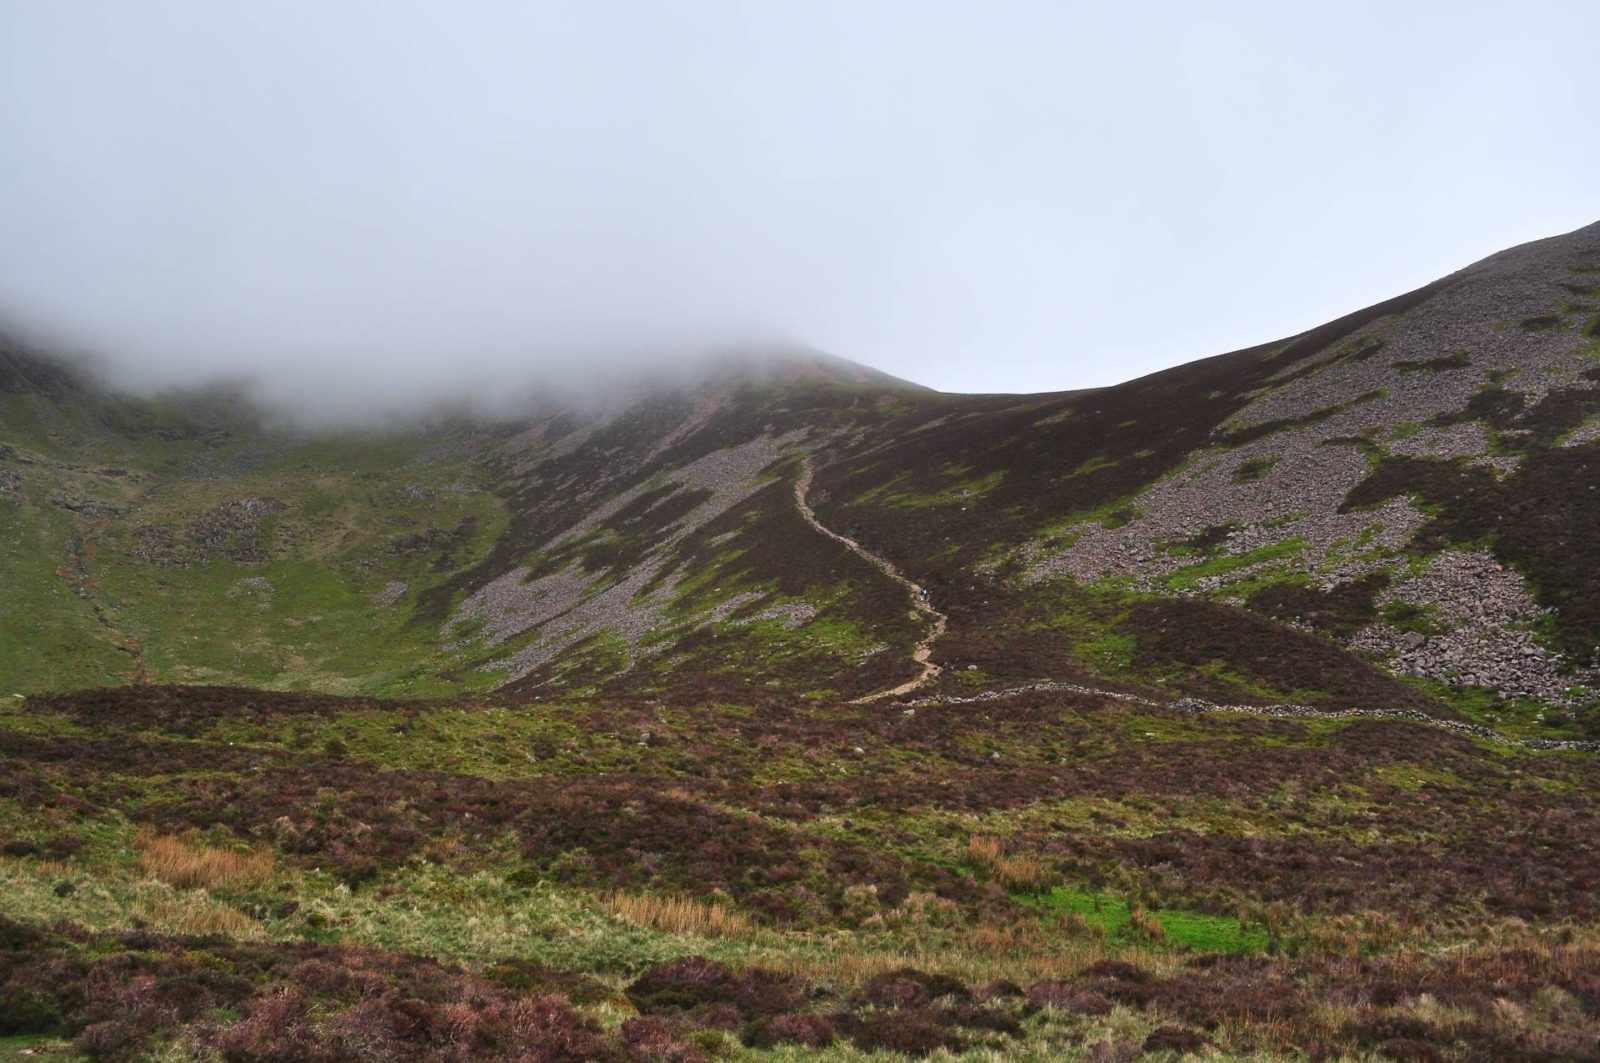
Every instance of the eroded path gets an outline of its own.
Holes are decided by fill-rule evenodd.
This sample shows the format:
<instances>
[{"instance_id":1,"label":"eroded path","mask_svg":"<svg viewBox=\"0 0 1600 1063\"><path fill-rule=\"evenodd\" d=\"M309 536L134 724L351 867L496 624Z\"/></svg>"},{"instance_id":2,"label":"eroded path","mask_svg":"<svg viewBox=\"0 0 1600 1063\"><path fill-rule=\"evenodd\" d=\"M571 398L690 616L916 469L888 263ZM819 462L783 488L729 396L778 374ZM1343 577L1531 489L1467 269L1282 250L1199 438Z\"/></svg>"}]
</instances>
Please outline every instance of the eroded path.
<instances>
[{"instance_id":1,"label":"eroded path","mask_svg":"<svg viewBox=\"0 0 1600 1063\"><path fill-rule=\"evenodd\" d=\"M913 659L922 669L918 676L895 687L853 699L850 704L861 704L908 694L927 684L941 673L942 668L931 660L933 644L945 633L948 618L919 594L917 585L886 559L872 552L853 539L829 528L819 521L808 502L808 493L814 477L814 465L810 455L803 459L800 475L795 483L794 494L797 507L804 520L816 531L838 542L905 588L915 609L929 618L929 630L913 649Z\"/></svg>"}]
</instances>

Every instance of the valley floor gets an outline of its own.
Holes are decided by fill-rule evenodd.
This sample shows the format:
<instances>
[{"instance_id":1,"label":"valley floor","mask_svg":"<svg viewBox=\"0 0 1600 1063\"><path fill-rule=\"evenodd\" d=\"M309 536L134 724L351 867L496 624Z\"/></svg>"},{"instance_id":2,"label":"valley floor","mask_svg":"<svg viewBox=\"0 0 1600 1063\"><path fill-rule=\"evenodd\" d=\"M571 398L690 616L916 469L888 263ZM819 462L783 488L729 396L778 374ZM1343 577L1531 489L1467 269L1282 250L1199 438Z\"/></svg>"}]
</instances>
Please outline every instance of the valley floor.
<instances>
[{"instance_id":1,"label":"valley floor","mask_svg":"<svg viewBox=\"0 0 1600 1063\"><path fill-rule=\"evenodd\" d=\"M0 1027L1 1046L97 1059L889 1059L929 1055L975 1059L1590 1059L1600 1051L1600 863L1595 756L1578 750L1537 750L1421 720L1201 711L1054 682L1021 689L851 705L766 693L743 704L676 704L662 700L402 702L212 688L134 687L10 700L0 712Z\"/></svg>"}]
</instances>

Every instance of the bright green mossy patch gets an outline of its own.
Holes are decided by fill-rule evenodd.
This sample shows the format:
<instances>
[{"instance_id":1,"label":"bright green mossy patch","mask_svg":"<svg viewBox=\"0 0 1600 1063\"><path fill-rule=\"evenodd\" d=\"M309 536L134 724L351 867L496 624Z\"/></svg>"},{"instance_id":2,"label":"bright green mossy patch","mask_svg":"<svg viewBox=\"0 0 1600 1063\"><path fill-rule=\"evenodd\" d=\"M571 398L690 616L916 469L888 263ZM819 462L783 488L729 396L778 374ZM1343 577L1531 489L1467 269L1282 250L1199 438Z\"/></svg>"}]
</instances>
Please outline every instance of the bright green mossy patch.
<instances>
[{"instance_id":1,"label":"bright green mossy patch","mask_svg":"<svg viewBox=\"0 0 1600 1063\"><path fill-rule=\"evenodd\" d=\"M1237 918L1173 909L1157 909L1150 916L1161 926L1166 943L1182 948L1206 952L1241 953L1258 953L1267 950L1269 938L1265 930L1253 927L1246 928ZM1116 896L1057 886L1037 901L1042 907L1075 913L1091 925L1100 928L1110 940L1131 941L1137 936L1128 902Z\"/></svg>"},{"instance_id":2,"label":"bright green mossy patch","mask_svg":"<svg viewBox=\"0 0 1600 1063\"><path fill-rule=\"evenodd\" d=\"M1304 550L1307 544L1304 538L1296 537L1237 554L1221 555L1181 569L1164 577L1162 581L1167 588L1179 592L1195 589L1201 580L1209 577L1220 576L1256 565L1288 560L1297 556Z\"/></svg>"},{"instance_id":3,"label":"bright green mossy patch","mask_svg":"<svg viewBox=\"0 0 1600 1063\"><path fill-rule=\"evenodd\" d=\"M1458 685L1410 677L1402 677L1410 684L1421 688L1473 722L1483 724L1498 732L1515 737L1525 738L1580 739L1588 736L1580 724L1580 712L1556 708L1533 698L1504 698L1494 691L1480 687Z\"/></svg>"},{"instance_id":4,"label":"bright green mossy patch","mask_svg":"<svg viewBox=\"0 0 1600 1063\"><path fill-rule=\"evenodd\" d=\"M1102 587L1091 588L1059 582L1041 585L1034 591L1034 599L1041 618L1039 625L1060 634L1072 656L1096 673L1111 675L1123 672L1132 667L1137 650L1137 637L1123 627L1128 604L1135 598L1118 588Z\"/></svg>"},{"instance_id":5,"label":"bright green mossy patch","mask_svg":"<svg viewBox=\"0 0 1600 1063\"><path fill-rule=\"evenodd\" d=\"M803 629L807 638L814 644L841 655L859 654L870 642L856 623L839 616L819 616L805 625Z\"/></svg>"},{"instance_id":6,"label":"bright green mossy patch","mask_svg":"<svg viewBox=\"0 0 1600 1063\"><path fill-rule=\"evenodd\" d=\"M1132 667L1138 644L1134 636L1121 633L1106 632L1077 642L1073 645L1074 655L1100 673L1113 673L1125 671Z\"/></svg>"}]
</instances>

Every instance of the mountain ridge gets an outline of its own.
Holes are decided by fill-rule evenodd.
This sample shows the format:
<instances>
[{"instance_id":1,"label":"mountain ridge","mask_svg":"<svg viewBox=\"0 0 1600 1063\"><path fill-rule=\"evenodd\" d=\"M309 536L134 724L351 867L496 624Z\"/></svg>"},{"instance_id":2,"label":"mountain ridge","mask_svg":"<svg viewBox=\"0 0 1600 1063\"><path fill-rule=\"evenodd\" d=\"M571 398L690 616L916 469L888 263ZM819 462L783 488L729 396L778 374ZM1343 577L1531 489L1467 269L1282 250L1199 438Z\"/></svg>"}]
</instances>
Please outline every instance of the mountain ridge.
<instances>
[{"instance_id":1,"label":"mountain ridge","mask_svg":"<svg viewBox=\"0 0 1600 1063\"><path fill-rule=\"evenodd\" d=\"M676 689L675 668L710 684L830 677L842 697L906 681L918 622L888 583L808 529L789 499L803 460L815 463L815 513L928 588L952 624L934 652L949 684L1077 678L1105 669L1085 660L1084 645L1119 647L1111 679L1223 699L1387 699L1449 716L1474 698L1583 705L1590 606L1549 586L1550 546L1506 535L1503 556L1453 549L1447 536L1418 552L1412 540L1449 523L1405 501L1443 461L1482 496L1515 494L1524 474L1578 476L1560 462L1592 417L1592 269L1600 264L1600 224L1491 255L1433 283L1290 337L1089 391L1016 396L933 393L827 355L769 353L749 369L640 392L589 416L557 407L484 423L461 418L396 431L276 433L245 413L192 399L140 400L96 388L80 410L38 355L7 346L8 380L36 382L0 423L12 452L51 461L47 497L13 487L8 496L52 517L31 526L70 572L88 542L94 556L77 578L30 576L39 595L68 593L78 638L93 634L152 678L425 693L503 688L517 697L569 688ZM243 671L162 648L153 602L199 595L161 578L164 569L218 576L203 608L246 614L229 638L261 650ZM300 672L308 612L279 596L273 569L375 640L336 667ZM1380 618L1441 607L1439 594L1491 562L1504 589L1497 618ZM58 446L96 402L94 456L123 475L107 477ZM1152 645L1150 630L1241 629L1221 645ZM1499 665L1478 687L1440 663L1488 646ZM1589 508L1568 501L1558 538L1572 542ZM1278 496L1313 506L1293 521L1257 505ZM1320 692L1290 682L1309 671L1342 677ZM25 486L41 469L8 461L6 482ZM1275 647L1270 663L1239 658L1248 641ZM1419 635L1451 656L1435 660L1413 643ZM1461 349L1438 349L1446 327L1460 332ZM1450 571L1412 571L1425 554ZM123 674L102 663L88 680Z\"/></svg>"}]
</instances>

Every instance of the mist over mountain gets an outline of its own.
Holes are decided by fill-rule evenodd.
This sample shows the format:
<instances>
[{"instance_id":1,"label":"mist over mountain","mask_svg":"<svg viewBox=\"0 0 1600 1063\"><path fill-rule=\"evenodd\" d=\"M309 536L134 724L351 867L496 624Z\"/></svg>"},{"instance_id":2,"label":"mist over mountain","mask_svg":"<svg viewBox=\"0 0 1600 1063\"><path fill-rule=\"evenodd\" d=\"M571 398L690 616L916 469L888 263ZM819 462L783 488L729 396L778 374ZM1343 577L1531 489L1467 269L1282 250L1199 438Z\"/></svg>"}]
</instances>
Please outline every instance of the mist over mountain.
<instances>
[{"instance_id":1,"label":"mist over mountain","mask_svg":"<svg viewBox=\"0 0 1600 1063\"><path fill-rule=\"evenodd\" d=\"M1565 25L1563 34L1508 25L1498 4L1453 4L1449 18L1392 17L1377 40L1368 30L1369 4L1295 15L1258 4L1231 21L1175 7L1159 17L1012 2L978 12L953 4L808 5L805 11L708 3L675 10L474 4L458 12L384 3L280 4L256 11L66 2L0 12L0 315L100 353L119 379L142 390L248 376L282 400L349 410L365 399L407 405L441 393L488 402L525 381L600 365L629 368L744 345L818 348L948 392L1051 391L1112 384L1201 356L1289 335L1509 245L1589 221L1600 163L1582 129L1599 83L1583 49L1586 5L1535 3L1526 25Z\"/></svg>"}]
</instances>

